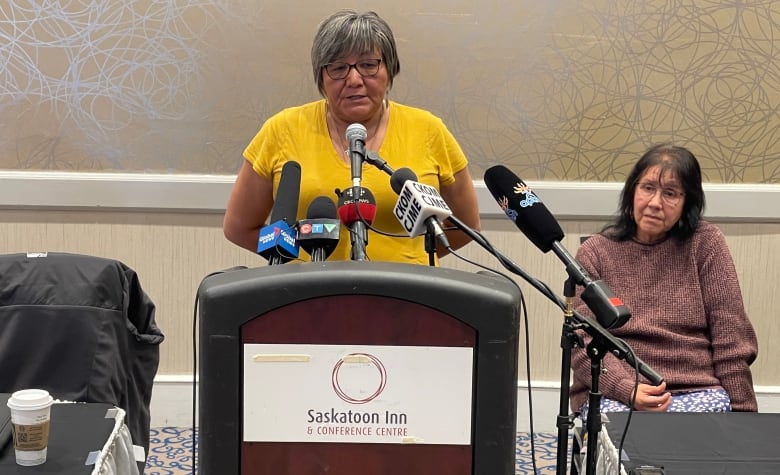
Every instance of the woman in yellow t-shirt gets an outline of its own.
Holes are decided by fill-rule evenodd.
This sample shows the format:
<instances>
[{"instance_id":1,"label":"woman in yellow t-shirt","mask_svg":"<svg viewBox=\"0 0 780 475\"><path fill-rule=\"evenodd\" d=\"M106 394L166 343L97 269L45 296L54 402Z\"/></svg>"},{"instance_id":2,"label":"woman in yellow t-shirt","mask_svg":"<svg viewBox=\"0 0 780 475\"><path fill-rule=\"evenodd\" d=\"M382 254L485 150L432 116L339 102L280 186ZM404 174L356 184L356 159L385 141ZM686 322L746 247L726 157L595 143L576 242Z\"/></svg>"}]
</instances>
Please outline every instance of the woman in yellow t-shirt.
<instances>
[{"instance_id":1,"label":"woman in yellow t-shirt","mask_svg":"<svg viewBox=\"0 0 780 475\"><path fill-rule=\"evenodd\" d=\"M459 145L442 121L430 112L391 101L387 96L400 69L394 37L388 24L374 12L359 13L349 10L342 10L325 19L319 26L314 39L311 53L314 78L323 99L283 110L268 119L244 151L244 161L229 199L223 225L225 235L232 243L256 252L259 231L271 214L283 165L289 161L299 162L301 169L301 180L297 219L304 218L309 204L318 196L326 196L336 200L335 188L346 189L352 185L351 166L345 132L349 124L360 123L366 128L366 150L376 152L393 169L410 168L420 181L437 189L456 217L471 228L479 229L478 205L466 158ZM361 185L371 191L376 201L376 214L371 227L392 234L405 234L393 212L398 197L391 187L388 175L377 167L363 163ZM387 236L369 231L366 251L368 260L427 264L428 259L422 237L412 238ZM345 260L350 258L350 233L342 229L339 243L329 260ZM447 236L453 250L465 245L470 239L460 231L448 230ZM437 245L439 257L448 251Z\"/></svg>"}]
</instances>

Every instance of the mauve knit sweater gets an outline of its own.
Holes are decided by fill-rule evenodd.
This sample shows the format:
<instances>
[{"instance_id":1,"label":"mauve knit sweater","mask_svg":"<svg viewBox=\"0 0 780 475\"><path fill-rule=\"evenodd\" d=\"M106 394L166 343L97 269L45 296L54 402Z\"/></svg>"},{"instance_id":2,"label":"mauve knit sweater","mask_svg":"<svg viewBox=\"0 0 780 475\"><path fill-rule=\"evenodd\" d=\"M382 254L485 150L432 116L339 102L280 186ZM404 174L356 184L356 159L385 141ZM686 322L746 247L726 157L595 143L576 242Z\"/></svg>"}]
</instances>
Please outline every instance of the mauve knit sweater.
<instances>
[{"instance_id":1,"label":"mauve knit sweater","mask_svg":"<svg viewBox=\"0 0 780 475\"><path fill-rule=\"evenodd\" d=\"M616 336L623 339L639 357L665 379L669 391L722 387L728 392L733 411L758 411L749 365L755 360L758 351L755 332L746 314L734 264L722 232L713 224L701 222L693 236L683 243L671 238L649 245L631 241L616 242L602 235L595 235L586 240L575 255L594 280L602 279L629 308L632 316L624 326L610 331ZM603 359L599 387L604 397L628 404L636 380L632 366L608 353ZM587 399L591 382L590 361L584 349L575 348L572 353L573 382L570 394L572 410L578 410ZM577 311L592 318L592 313L578 297L575 302ZM591 339L583 333L586 343ZM647 382L640 374L640 382Z\"/></svg>"}]
</instances>

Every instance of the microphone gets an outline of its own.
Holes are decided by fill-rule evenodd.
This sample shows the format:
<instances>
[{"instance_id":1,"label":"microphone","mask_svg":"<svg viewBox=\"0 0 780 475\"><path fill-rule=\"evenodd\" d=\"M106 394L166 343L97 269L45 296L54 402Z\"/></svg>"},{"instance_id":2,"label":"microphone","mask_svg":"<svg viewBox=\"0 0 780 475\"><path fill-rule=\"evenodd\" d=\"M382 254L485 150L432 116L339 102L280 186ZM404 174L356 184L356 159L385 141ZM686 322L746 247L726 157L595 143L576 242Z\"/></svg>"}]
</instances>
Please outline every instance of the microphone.
<instances>
[{"instance_id":1,"label":"microphone","mask_svg":"<svg viewBox=\"0 0 780 475\"><path fill-rule=\"evenodd\" d=\"M544 253L552 250L566 265L567 272L577 284L584 287L581 297L594 314L601 325L607 329L620 327L626 323L630 317L630 311L620 298L614 295L604 281L594 281L584 269L560 242L565 236L559 224L539 198L519 177L502 165L496 165L485 171L484 180L487 187L500 206L526 237Z\"/></svg>"},{"instance_id":2,"label":"microphone","mask_svg":"<svg viewBox=\"0 0 780 475\"><path fill-rule=\"evenodd\" d=\"M351 166L352 182L353 187L360 187L362 175L362 163L366 156L365 145L367 137L367 130L361 123L353 123L347 127L345 135L347 140Z\"/></svg>"},{"instance_id":3,"label":"microphone","mask_svg":"<svg viewBox=\"0 0 780 475\"><path fill-rule=\"evenodd\" d=\"M299 251L295 231L292 227L296 220L298 203L300 194L301 168L299 163L291 160L285 163L282 168L280 180L275 201L271 213L269 224L260 229L258 238L257 253L269 261L269 265L283 264L298 257Z\"/></svg>"},{"instance_id":4,"label":"microphone","mask_svg":"<svg viewBox=\"0 0 780 475\"><path fill-rule=\"evenodd\" d=\"M532 243L544 253L550 251L554 242L563 240L564 233L558 223L546 207L522 180L502 165L490 167L484 174L484 180L487 187L506 214Z\"/></svg>"},{"instance_id":5,"label":"microphone","mask_svg":"<svg viewBox=\"0 0 780 475\"><path fill-rule=\"evenodd\" d=\"M305 219L298 222L298 240L300 247L310 254L312 263L324 261L332 254L338 244L340 223L337 212L336 206L332 200L325 196L318 196L309 205Z\"/></svg>"},{"instance_id":6,"label":"microphone","mask_svg":"<svg viewBox=\"0 0 780 475\"><path fill-rule=\"evenodd\" d=\"M399 197L394 208L394 214L410 237L414 237L429 231L449 250L450 245L445 233L441 227L440 220L449 218L453 215L451 210L445 201L434 187L417 182L417 175L408 168L402 168L392 173L390 180L391 187Z\"/></svg>"},{"instance_id":7,"label":"microphone","mask_svg":"<svg viewBox=\"0 0 780 475\"><path fill-rule=\"evenodd\" d=\"M358 187L351 187L342 192L336 188L336 193L339 197L338 202L338 214L341 221L346 227L350 229L350 236L352 248L351 256L352 260L367 260L366 249L368 237L367 234L367 226L373 222L376 214L376 201L371 191L366 188Z\"/></svg>"},{"instance_id":8,"label":"microphone","mask_svg":"<svg viewBox=\"0 0 780 475\"><path fill-rule=\"evenodd\" d=\"M346 227L350 227L356 222L364 221L368 224L372 224L376 214L376 201L371 191L366 188L360 187L359 198L355 200L355 188L348 188L343 191L336 189L335 192L338 197L338 215L340 220Z\"/></svg>"}]
</instances>

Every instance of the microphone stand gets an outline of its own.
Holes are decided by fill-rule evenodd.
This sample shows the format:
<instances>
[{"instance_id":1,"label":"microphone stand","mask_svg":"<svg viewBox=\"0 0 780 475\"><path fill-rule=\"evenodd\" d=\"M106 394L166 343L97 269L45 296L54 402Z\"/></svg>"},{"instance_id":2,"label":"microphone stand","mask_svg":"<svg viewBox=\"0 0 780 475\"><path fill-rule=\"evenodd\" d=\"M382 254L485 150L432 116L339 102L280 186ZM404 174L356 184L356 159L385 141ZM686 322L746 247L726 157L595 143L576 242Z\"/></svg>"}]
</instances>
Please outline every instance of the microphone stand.
<instances>
[{"instance_id":1,"label":"microphone stand","mask_svg":"<svg viewBox=\"0 0 780 475\"><path fill-rule=\"evenodd\" d=\"M311 256L311 262L320 262L325 261L326 258L325 253L325 249L321 247L316 247L318 248L313 249Z\"/></svg>"},{"instance_id":2,"label":"microphone stand","mask_svg":"<svg viewBox=\"0 0 780 475\"><path fill-rule=\"evenodd\" d=\"M394 173L394 169L389 166L385 160L380 157L376 151L368 151L364 159L366 162L374 166L380 170L383 171L390 176Z\"/></svg>"},{"instance_id":3,"label":"microphone stand","mask_svg":"<svg viewBox=\"0 0 780 475\"><path fill-rule=\"evenodd\" d=\"M589 406L587 420L587 438L586 475L592 475L596 474L597 462L598 439L602 426L600 407L602 395L599 390L599 379L601 371L601 361L605 354L603 346L594 338L592 342L587 347L587 353L591 362L591 389L589 393Z\"/></svg>"},{"instance_id":4,"label":"microphone stand","mask_svg":"<svg viewBox=\"0 0 780 475\"><path fill-rule=\"evenodd\" d=\"M361 187L359 186L353 186L354 205L356 208L358 219L351 225L350 230L351 254L351 260L359 261L363 261L367 260L367 251L366 251L368 239L367 227L360 214L360 209L359 204Z\"/></svg>"},{"instance_id":5,"label":"microphone stand","mask_svg":"<svg viewBox=\"0 0 780 475\"><path fill-rule=\"evenodd\" d=\"M358 152L353 152L351 159L353 174L353 191L360 183L359 167L357 163L357 158L359 155L361 162L366 162L384 172L391 177L395 171L376 151L365 150L365 155ZM365 224L359 220L353 226L351 234L352 252L352 260L365 260L366 253L365 248L367 241L367 232ZM425 249L429 256L429 266L435 266L436 239L429 225L426 232Z\"/></svg>"},{"instance_id":6,"label":"microphone stand","mask_svg":"<svg viewBox=\"0 0 780 475\"><path fill-rule=\"evenodd\" d=\"M360 213L359 202L361 194L362 165L366 158L364 143L360 142L364 145L361 147L353 147L351 142L349 149L351 165L352 179L352 188L356 210L359 219L350 226L351 260L362 261L367 260L367 254L366 250L368 238L366 223L364 222ZM365 132L362 138L365 141Z\"/></svg>"},{"instance_id":7,"label":"microphone stand","mask_svg":"<svg viewBox=\"0 0 780 475\"><path fill-rule=\"evenodd\" d=\"M597 441L601 426L599 380L601 369L601 361L607 352L637 368L639 372L653 384L658 386L664 379L631 351L627 344L607 331L599 322L602 312L591 308L596 319L587 318L570 309L542 282L532 277L496 250L478 233L453 216L446 218L481 246L496 257L502 265L513 273L521 277L566 312L571 312L571 319L575 323L570 330L583 330L593 338L587 349L587 353L591 360L591 390L589 397L587 464L587 475L594 475L597 461ZM574 282L581 280L576 267L569 264L567 271L570 280ZM571 356L563 354L564 366L570 365ZM568 392L568 384L560 390ZM567 370L564 380L568 381L569 375ZM571 349L565 348L564 353ZM572 293L570 288L567 293Z\"/></svg>"},{"instance_id":8,"label":"microphone stand","mask_svg":"<svg viewBox=\"0 0 780 475\"><path fill-rule=\"evenodd\" d=\"M556 423L558 430L556 474L565 475L568 461L568 431L574 427L574 415L570 413L569 407L571 360L571 351L575 346L583 347L582 339L574 330L572 322L574 314L572 301L576 292L576 284L570 276L564 283L564 296L566 304L564 311L564 321L562 326L561 343L562 352L561 369L561 388L559 398L559 413Z\"/></svg>"},{"instance_id":9,"label":"microphone stand","mask_svg":"<svg viewBox=\"0 0 780 475\"><path fill-rule=\"evenodd\" d=\"M589 410L586 422L588 439L587 444L586 475L596 475L598 440L602 425L600 407L602 395L599 388L599 379L601 372L601 363L603 358L607 353L611 353L616 357L624 360L633 367L638 368L639 373L655 385L660 384L665 379L634 355L625 342L611 334L598 323L598 314L596 320L583 317L575 312L573 316L576 323L571 329L583 330L593 338L586 348L586 352L591 362L591 388L589 394ZM568 384L565 390L568 391ZM565 391L562 386L561 391Z\"/></svg>"},{"instance_id":10,"label":"microphone stand","mask_svg":"<svg viewBox=\"0 0 780 475\"><path fill-rule=\"evenodd\" d=\"M626 345L620 345L618 340L604 329L601 325L620 327L630 318L630 312L620 300L612 295L607 285L601 281L592 281L587 273L559 242L555 241L552 245L553 252L566 264L566 270L570 280L575 284L582 285L584 289L580 297L590 310L599 324L599 331L594 331L593 321L586 322L587 318L579 322L576 328L583 329L591 335L592 339L586 349L591 364L591 386L589 394L589 410L586 422L588 439L587 443L586 474L592 475L596 474L598 439L602 426L600 407L602 395L599 389L599 379L601 371L601 364L606 352L610 352L619 358L629 361L632 357ZM650 369L652 375L646 377L659 385L663 378Z\"/></svg>"},{"instance_id":11,"label":"microphone stand","mask_svg":"<svg viewBox=\"0 0 780 475\"><path fill-rule=\"evenodd\" d=\"M426 224L425 243L425 251L427 252L429 259L429 266L435 266L436 244L436 238L434 230L432 221L428 221Z\"/></svg>"}]
</instances>

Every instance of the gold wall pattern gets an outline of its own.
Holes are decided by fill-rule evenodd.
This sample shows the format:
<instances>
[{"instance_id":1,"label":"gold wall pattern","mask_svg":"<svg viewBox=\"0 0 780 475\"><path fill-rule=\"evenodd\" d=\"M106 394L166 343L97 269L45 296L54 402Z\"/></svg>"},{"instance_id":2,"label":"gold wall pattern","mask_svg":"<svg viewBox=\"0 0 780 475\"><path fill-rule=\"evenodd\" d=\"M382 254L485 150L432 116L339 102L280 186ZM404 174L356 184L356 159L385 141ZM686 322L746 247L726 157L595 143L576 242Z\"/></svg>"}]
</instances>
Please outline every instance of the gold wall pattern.
<instances>
[{"instance_id":1,"label":"gold wall pattern","mask_svg":"<svg viewBox=\"0 0 780 475\"><path fill-rule=\"evenodd\" d=\"M780 183L780 2L724 0L503 1L401 1L370 4L389 21L397 36L402 67L391 98L427 108L443 118L471 157L475 177L492 164L504 163L524 178L534 180L621 181L635 159L651 142L672 141L689 147L700 159L708 181L732 183ZM318 98L309 67L309 48L317 21L343 5L366 9L366 2L214 0L183 2L172 0L107 0L99 2L55 0L9 0L0 11L0 169L233 174L239 168L241 151L268 116L284 107Z\"/></svg>"}]
</instances>

